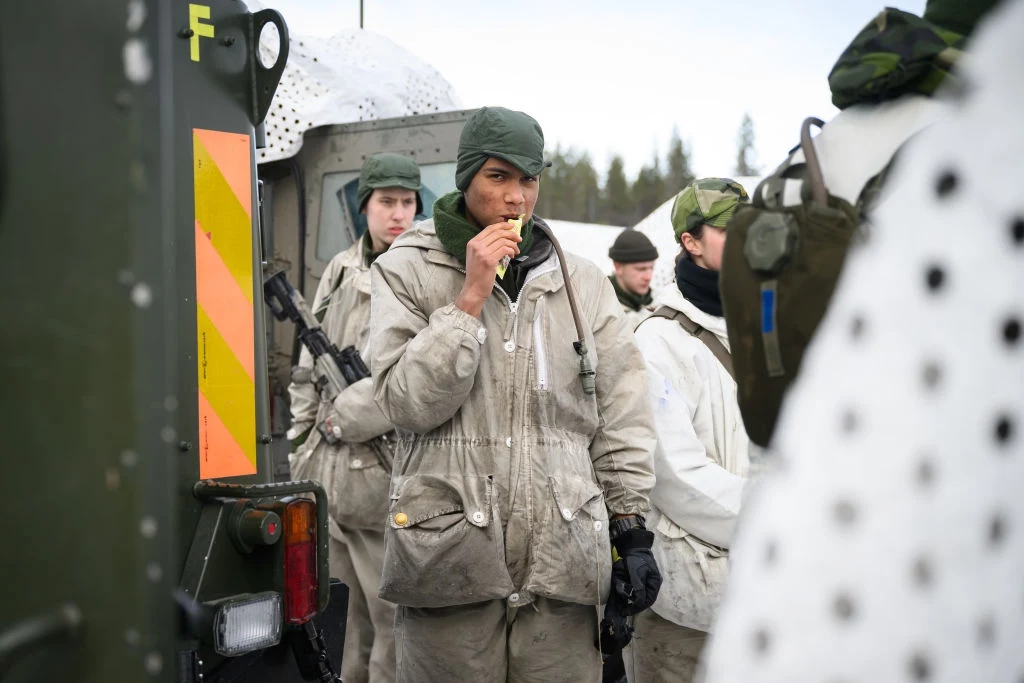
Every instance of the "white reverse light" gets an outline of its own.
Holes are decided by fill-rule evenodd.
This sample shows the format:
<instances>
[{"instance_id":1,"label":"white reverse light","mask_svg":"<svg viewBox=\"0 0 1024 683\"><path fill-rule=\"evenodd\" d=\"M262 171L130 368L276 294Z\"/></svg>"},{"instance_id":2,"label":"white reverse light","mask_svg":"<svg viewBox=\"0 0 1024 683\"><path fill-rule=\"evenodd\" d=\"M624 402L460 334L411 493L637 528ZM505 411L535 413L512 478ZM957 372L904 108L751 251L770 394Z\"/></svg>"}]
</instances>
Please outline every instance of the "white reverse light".
<instances>
[{"instance_id":1,"label":"white reverse light","mask_svg":"<svg viewBox=\"0 0 1024 683\"><path fill-rule=\"evenodd\" d=\"M236 656L255 650L273 646L280 642L283 620L281 594L274 592L266 592L224 602L219 605L214 620L215 651L224 656Z\"/></svg>"}]
</instances>

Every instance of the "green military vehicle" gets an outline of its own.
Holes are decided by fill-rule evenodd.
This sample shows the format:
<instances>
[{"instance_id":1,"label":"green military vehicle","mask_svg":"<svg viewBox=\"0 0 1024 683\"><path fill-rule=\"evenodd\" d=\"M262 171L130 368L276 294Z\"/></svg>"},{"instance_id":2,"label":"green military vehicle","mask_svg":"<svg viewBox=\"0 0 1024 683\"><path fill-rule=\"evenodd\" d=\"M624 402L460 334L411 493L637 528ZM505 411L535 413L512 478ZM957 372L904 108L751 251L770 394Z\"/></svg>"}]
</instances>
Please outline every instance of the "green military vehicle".
<instances>
[{"instance_id":1,"label":"green military vehicle","mask_svg":"<svg viewBox=\"0 0 1024 683\"><path fill-rule=\"evenodd\" d=\"M0 274L6 320L0 353L0 378L6 394L1 424L6 438L4 511L10 526L0 570L0 677L1 681L153 682L336 680L344 632L345 588L328 578L326 512L322 488L314 482L273 483L266 338L256 158L261 126L288 55L287 27L274 10L250 13L240 0L129 0L70 3L41 0L8 8L0 25L0 248L7 258ZM268 25L281 36L279 55L265 65L255 46Z\"/></svg>"}]
</instances>

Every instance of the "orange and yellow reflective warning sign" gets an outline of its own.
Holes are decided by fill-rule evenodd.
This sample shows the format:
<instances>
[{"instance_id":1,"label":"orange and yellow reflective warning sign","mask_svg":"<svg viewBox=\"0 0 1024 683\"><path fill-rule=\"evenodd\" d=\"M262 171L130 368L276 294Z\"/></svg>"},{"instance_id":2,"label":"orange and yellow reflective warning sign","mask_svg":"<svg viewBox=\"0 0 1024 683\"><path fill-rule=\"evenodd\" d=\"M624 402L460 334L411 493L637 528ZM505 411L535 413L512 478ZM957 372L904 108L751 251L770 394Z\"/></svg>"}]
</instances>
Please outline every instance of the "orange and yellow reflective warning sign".
<instances>
[{"instance_id":1,"label":"orange and yellow reflective warning sign","mask_svg":"<svg viewBox=\"0 0 1024 683\"><path fill-rule=\"evenodd\" d=\"M193 128L195 209L195 236L200 479L256 474L255 340L254 336L251 143L249 135Z\"/></svg>"}]
</instances>

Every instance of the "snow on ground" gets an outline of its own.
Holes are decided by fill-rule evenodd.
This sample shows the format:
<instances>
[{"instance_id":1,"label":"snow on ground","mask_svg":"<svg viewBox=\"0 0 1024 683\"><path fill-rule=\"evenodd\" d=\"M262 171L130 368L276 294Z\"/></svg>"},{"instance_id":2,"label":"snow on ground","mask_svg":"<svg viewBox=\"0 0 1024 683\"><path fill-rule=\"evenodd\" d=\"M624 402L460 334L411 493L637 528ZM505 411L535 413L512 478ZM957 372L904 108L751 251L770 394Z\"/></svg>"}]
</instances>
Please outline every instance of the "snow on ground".
<instances>
[{"instance_id":1,"label":"snow on ground","mask_svg":"<svg viewBox=\"0 0 1024 683\"><path fill-rule=\"evenodd\" d=\"M551 227L563 250L585 258L595 263L604 272L610 275L613 271L612 261L608 258L608 251L615 239L624 228L623 227L583 223L550 219L544 221Z\"/></svg>"}]
</instances>

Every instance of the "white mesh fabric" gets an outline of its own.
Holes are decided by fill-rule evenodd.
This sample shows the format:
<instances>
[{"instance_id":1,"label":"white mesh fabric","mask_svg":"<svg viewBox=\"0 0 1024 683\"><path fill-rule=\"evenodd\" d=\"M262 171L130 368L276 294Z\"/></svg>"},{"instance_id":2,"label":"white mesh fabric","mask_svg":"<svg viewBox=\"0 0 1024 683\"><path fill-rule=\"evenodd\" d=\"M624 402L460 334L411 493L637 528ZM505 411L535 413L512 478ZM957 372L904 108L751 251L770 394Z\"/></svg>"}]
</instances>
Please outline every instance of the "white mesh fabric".
<instances>
[{"instance_id":1,"label":"white mesh fabric","mask_svg":"<svg viewBox=\"0 0 1024 683\"><path fill-rule=\"evenodd\" d=\"M266 119L266 147L258 151L258 163L292 157L301 148L303 132L317 126L455 110L462 108L452 86L432 67L385 37L363 30L344 30L330 37L291 35L287 63ZM268 64L273 60L266 32L261 40L261 51Z\"/></svg>"},{"instance_id":2,"label":"white mesh fabric","mask_svg":"<svg viewBox=\"0 0 1024 683\"><path fill-rule=\"evenodd\" d=\"M1024 23L1024 0L1015 1L981 27L965 70L967 86L946 117L908 144L877 212L868 242L852 252L831 307L782 414L775 445L785 460L749 503L734 547L731 585L706 657L708 683L906 681L1020 683L1024 676L1024 440L1024 196L1019 189L1024 180L1024 46L1018 34Z\"/></svg>"}]
</instances>

